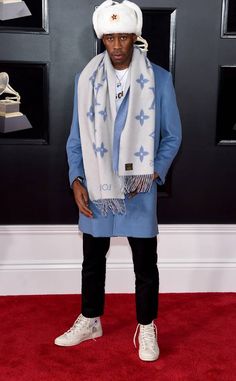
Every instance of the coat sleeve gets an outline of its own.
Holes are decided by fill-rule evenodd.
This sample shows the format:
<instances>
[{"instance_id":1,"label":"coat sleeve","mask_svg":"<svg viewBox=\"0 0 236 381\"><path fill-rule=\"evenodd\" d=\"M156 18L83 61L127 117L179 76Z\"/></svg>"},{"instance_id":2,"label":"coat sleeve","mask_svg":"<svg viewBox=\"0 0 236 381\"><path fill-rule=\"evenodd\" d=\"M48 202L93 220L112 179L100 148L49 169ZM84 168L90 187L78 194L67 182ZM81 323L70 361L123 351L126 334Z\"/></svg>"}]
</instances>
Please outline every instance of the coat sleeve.
<instances>
[{"instance_id":1,"label":"coat sleeve","mask_svg":"<svg viewBox=\"0 0 236 381\"><path fill-rule=\"evenodd\" d=\"M180 146L182 137L181 128L181 123L178 108L176 101L176 97L171 74L168 71L165 83L163 85L163 89L160 101L160 142L155 155L154 166L155 172L159 173L159 177L156 182L161 185L164 184L166 175L170 167L173 160L177 153Z\"/></svg>"},{"instance_id":2,"label":"coat sleeve","mask_svg":"<svg viewBox=\"0 0 236 381\"><path fill-rule=\"evenodd\" d=\"M75 78L74 102L73 111L73 115L70 133L67 141L66 148L69 167L69 178L71 187L73 182L77 177L85 177L83 164L81 144L79 128L78 111L78 84L79 74L77 74Z\"/></svg>"}]
</instances>

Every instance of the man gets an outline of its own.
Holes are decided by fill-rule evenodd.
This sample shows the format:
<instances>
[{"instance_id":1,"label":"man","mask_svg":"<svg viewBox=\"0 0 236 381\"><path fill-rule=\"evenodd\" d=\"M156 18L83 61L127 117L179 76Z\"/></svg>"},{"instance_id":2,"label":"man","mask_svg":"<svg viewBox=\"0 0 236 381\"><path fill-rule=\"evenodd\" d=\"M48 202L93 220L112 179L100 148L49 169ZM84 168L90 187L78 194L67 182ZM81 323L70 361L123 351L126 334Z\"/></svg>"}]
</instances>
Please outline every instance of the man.
<instances>
[{"instance_id":1,"label":"man","mask_svg":"<svg viewBox=\"0 0 236 381\"><path fill-rule=\"evenodd\" d=\"M76 79L73 120L70 134L67 144L70 183L74 193L74 197L80 213L79 226L83 234L82 301L82 311L72 327L54 341L56 345L69 346L78 344L85 340L102 336L102 330L100 318L104 311L104 296L106 257L112 236L127 236L131 248L136 280L136 310L138 323L135 335L139 332L139 357L144 361L155 361L159 355L156 326L153 320L157 318L158 304L159 278L157 267L156 236L158 232L156 212L157 194L156 183L163 184L168 170L178 150L181 141L180 120L170 73L149 61L144 53L134 44L142 29L142 12L137 5L129 1L119 3L108 0L101 4L95 11L93 17L93 25L98 38L102 38L106 51L92 59Z\"/></svg>"}]
</instances>

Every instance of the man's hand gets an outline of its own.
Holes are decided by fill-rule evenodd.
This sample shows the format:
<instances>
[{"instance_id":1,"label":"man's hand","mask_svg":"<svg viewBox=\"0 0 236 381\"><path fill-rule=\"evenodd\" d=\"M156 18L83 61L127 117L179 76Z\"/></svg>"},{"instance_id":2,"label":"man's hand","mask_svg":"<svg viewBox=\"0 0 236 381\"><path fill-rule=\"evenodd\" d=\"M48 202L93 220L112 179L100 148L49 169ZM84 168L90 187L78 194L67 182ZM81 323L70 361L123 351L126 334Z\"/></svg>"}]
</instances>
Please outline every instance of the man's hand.
<instances>
[{"instance_id":1,"label":"man's hand","mask_svg":"<svg viewBox=\"0 0 236 381\"><path fill-rule=\"evenodd\" d=\"M89 199L87 190L85 188L80 182L77 178L73 183L72 186L73 191L74 195L75 201L81 213L82 213L87 217L92 218L93 216L92 212L88 207L89 203Z\"/></svg>"},{"instance_id":2,"label":"man's hand","mask_svg":"<svg viewBox=\"0 0 236 381\"><path fill-rule=\"evenodd\" d=\"M156 180L159 176L157 172L154 172L153 176L153 180Z\"/></svg>"}]
</instances>

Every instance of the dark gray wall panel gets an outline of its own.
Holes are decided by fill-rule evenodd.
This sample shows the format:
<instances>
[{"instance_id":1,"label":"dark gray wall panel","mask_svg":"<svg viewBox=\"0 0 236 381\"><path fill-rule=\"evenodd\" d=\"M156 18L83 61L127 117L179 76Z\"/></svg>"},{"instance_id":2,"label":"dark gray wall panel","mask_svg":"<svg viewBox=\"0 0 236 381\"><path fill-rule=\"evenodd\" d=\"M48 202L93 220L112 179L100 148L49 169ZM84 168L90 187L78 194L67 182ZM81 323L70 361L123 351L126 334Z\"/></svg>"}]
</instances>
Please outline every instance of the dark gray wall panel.
<instances>
[{"instance_id":1,"label":"dark gray wall panel","mask_svg":"<svg viewBox=\"0 0 236 381\"><path fill-rule=\"evenodd\" d=\"M236 206L235 202L236 186L236 146L225 147L216 145L216 125L219 73L219 65L236 65L236 39L221 39L221 0L147 0L139 0L138 5L146 7L177 8L175 79L175 86L183 124L183 143L179 154L174 164L171 181L171 195L167 198L160 198L158 206L159 222L164 223L236 223ZM50 63L49 74L49 113L50 137L48 145L0 145L0 172L1 176L0 191L1 201L0 224L64 224L77 222L77 212L68 183L65 145L71 124L74 79L75 73L81 70L95 52L95 40L90 21L94 6L100 2L95 1L67 0L49 0L49 35L31 34L0 33L0 43L1 47L0 60L38 61Z\"/></svg>"}]
</instances>

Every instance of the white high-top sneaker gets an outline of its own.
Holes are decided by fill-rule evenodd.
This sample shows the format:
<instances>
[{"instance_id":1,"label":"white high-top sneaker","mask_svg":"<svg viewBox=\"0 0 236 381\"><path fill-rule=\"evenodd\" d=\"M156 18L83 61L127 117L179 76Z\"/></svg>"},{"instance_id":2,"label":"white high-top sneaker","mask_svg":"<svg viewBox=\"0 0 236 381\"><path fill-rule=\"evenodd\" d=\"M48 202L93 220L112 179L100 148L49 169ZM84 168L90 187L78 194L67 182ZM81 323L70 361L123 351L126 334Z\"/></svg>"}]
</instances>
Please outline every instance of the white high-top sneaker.
<instances>
[{"instance_id":1,"label":"white high-top sneaker","mask_svg":"<svg viewBox=\"0 0 236 381\"><path fill-rule=\"evenodd\" d=\"M134 344L136 348L136 336L139 329L139 334L138 338L139 342L139 358L144 361L154 361L158 359L160 352L157 341L157 328L153 321L152 323L151 323L147 325L138 324L134 336Z\"/></svg>"},{"instance_id":2,"label":"white high-top sneaker","mask_svg":"<svg viewBox=\"0 0 236 381\"><path fill-rule=\"evenodd\" d=\"M81 313L76 320L71 328L63 334L55 339L54 343L59 346L71 346L76 345L82 342L90 339L94 339L102 336L103 333L101 323L99 317L95 318L86 318Z\"/></svg>"}]
</instances>

